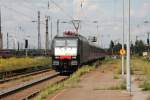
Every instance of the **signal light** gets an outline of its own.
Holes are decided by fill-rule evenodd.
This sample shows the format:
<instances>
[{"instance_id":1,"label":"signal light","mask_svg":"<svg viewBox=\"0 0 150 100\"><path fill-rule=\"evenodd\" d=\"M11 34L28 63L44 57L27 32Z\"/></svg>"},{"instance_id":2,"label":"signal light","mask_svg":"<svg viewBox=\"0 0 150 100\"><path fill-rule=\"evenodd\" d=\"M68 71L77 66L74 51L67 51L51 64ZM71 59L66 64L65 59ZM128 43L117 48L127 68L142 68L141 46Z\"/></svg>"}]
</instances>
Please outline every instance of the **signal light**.
<instances>
[{"instance_id":1,"label":"signal light","mask_svg":"<svg viewBox=\"0 0 150 100\"><path fill-rule=\"evenodd\" d=\"M149 39L147 39L147 43L149 46L150 42Z\"/></svg>"},{"instance_id":2,"label":"signal light","mask_svg":"<svg viewBox=\"0 0 150 100\"><path fill-rule=\"evenodd\" d=\"M25 47L27 50L28 46L28 40L25 40Z\"/></svg>"}]
</instances>

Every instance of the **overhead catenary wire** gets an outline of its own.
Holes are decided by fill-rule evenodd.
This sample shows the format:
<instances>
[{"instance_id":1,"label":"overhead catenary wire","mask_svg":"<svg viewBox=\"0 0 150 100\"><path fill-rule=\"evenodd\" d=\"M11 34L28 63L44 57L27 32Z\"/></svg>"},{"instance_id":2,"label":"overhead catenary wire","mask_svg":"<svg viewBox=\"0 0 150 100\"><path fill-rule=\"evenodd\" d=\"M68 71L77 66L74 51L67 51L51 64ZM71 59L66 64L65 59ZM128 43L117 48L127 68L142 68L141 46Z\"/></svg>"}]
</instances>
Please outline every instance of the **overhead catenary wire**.
<instances>
[{"instance_id":1,"label":"overhead catenary wire","mask_svg":"<svg viewBox=\"0 0 150 100\"><path fill-rule=\"evenodd\" d=\"M0 6L8 9L22 16L27 17L25 18L32 20L30 19L34 19L30 16L26 15L26 14L16 10L13 8L9 7L5 5L0 5Z\"/></svg>"},{"instance_id":2,"label":"overhead catenary wire","mask_svg":"<svg viewBox=\"0 0 150 100\"><path fill-rule=\"evenodd\" d=\"M5 5L2 5L1 3L0 7L1 6L10 10L18 14L20 14L20 15L25 17L29 19L34 19L32 17L26 14L15 9L11 7L9 7ZM72 20L74 20L74 18L69 14L58 4L54 1L52 0L50 0L52 4L53 3L57 8L61 9L59 10L63 12L61 13L64 13L66 16L67 17ZM24 5L22 5L28 7L28 9L33 9L31 7ZM32 7L33 6L36 8L38 7L35 7L36 6L32 3ZM25 2L26 2L26 0L22 0Z\"/></svg>"},{"instance_id":3,"label":"overhead catenary wire","mask_svg":"<svg viewBox=\"0 0 150 100\"><path fill-rule=\"evenodd\" d=\"M29 5L34 6L36 8L38 8L38 6L36 6L33 2L31 2L27 4L31 4ZM47 8L47 3L46 6L40 6L40 8L48 9ZM27 2L26 3L27 0L26 0L21 0L24 1L26 4ZM28 0L28 1L32 1L30 0Z\"/></svg>"},{"instance_id":4,"label":"overhead catenary wire","mask_svg":"<svg viewBox=\"0 0 150 100\"><path fill-rule=\"evenodd\" d=\"M74 20L74 18L70 15L59 5L54 1L52 0L50 0L51 2L52 3L63 12L66 16L72 20Z\"/></svg>"},{"instance_id":5,"label":"overhead catenary wire","mask_svg":"<svg viewBox=\"0 0 150 100\"><path fill-rule=\"evenodd\" d=\"M52 0L50 0L52 4L53 3L57 8L61 9L59 10L63 12L61 13L64 13L66 16L67 17L72 20L74 20L72 16L67 13L61 6L54 1ZM14 9L5 5L2 6L16 13L28 18L29 19L34 19L29 16L25 14ZM28 9L33 9L31 7L24 5L22 5L28 7ZM36 9L37 7L33 4L32 2L32 7L33 5ZM22 0L26 3L27 3L26 0ZM46 8L46 7L45 6L45 8Z\"/></svg>"},{"instance_id":6,"label":"overhead catenary wire","mask_svg":"<svg viewBox=\"0 0 150 100\"><path fill-rule=\"evenodd\" d=\"M0 5L0 6L12 11L16 13L16 14L20 14L19 15L24 17L28 19L30 21L28 22L32 22L34 18L35 17L32 17L26 14L15 9L11 7L9 7L5 5ZM41 23L41 24L45 25L45 23Z\"/></svg>"},{"instance_id":7,"label":"overhead catenary wire","mask_svg":"<svg viewBox=\"0 0 150 100\"><path fill-rule=\"evenodd\" d=\"M32 21L33 17L30 16L26 14L11 7L5 6L7 5L2 5L3 7L8 9L16 13L21 15L22 16L23 16L31 21ZM69 19L74 20L73 16L72 16L65 11L61 6L54 1L52 0L50 0L52 4L53 3L57 8L59 8L61 12L65 14ZM28 9L32 9L33 8L25 5L22 5L28 7ZM24 1L26 3L27 3L26 0L21 0ZM36 6L31 2L34 7ZM72 22L73 24L75 23L73 22ZM49 3L49 2L48 1L48 3ZM49 6L50 6L50 5L49 4Z\"/></svg>"}]
</instances>

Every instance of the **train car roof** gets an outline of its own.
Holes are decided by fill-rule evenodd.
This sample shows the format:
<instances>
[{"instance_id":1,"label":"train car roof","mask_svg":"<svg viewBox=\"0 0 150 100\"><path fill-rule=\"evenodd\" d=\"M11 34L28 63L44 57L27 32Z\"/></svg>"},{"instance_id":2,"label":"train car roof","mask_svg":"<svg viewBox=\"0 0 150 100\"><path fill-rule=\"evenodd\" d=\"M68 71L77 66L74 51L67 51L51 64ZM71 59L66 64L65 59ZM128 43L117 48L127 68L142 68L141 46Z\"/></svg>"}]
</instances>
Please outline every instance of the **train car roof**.
<instances>
[{"instance_id":1,"label":"train car roof","mask_svg":"<svg viewBox=\"0 0 150 100\"><path fill-rule=\"evenodd\" d=\"M55 36L54 39L61 38L77 38L81 40L88 41L84 36L80 35L74 35L72 36Z\"/></svg>"}]
</instances>

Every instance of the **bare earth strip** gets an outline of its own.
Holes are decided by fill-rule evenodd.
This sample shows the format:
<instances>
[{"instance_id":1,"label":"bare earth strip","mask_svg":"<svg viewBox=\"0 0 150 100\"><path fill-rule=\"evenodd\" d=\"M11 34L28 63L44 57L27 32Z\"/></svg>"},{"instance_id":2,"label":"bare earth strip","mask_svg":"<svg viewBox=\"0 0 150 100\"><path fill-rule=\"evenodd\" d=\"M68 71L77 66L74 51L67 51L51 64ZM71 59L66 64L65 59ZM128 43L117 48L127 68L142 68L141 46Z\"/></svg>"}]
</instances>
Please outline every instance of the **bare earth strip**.
<instances>
[{"instance_id":1,"label":"bare earth strip","mask_svg":"<svg viewBox=\"0 0 150 100\"><path fill-rule=\"evenodd\" d=\"M48 100L131 100L132 97L126 92L121 90L107 90L108 88L113 87L119 84L117 83L120 83L120 80L117 80L113 78L113 74L112 70L113 70L112 68L107 71L102 71L100 68L95 71L89 73L81 77L81 81L75 86L71 88L64 90L61 91L61 92L51 95L45 99Z\"/></svg>"}]
</instances>

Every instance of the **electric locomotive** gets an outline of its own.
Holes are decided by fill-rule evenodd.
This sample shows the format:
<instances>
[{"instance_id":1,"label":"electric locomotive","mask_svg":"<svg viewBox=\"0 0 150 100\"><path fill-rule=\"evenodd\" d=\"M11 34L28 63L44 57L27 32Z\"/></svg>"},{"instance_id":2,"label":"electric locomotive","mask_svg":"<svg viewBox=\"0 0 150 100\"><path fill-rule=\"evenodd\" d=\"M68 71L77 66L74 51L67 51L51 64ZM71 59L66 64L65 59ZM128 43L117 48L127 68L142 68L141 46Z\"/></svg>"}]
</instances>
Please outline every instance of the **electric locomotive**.
<instances>
[{"instance_id":1,"label":"electric locomotive","mask_svg":"<svg viewBox=\"0 0 150 100\"><path fill-rule=\"evenodd\" d=\"M90 44L86 38L80 35L78 35L72 32L64 32L64 36L57 36L53 39L52 46L52 64L54 69L59 72L72 72L76 70L80 66L85 63L99 59L103 59L105 56L105 51L102 49Z\"/></svg>"}]
</instances>

